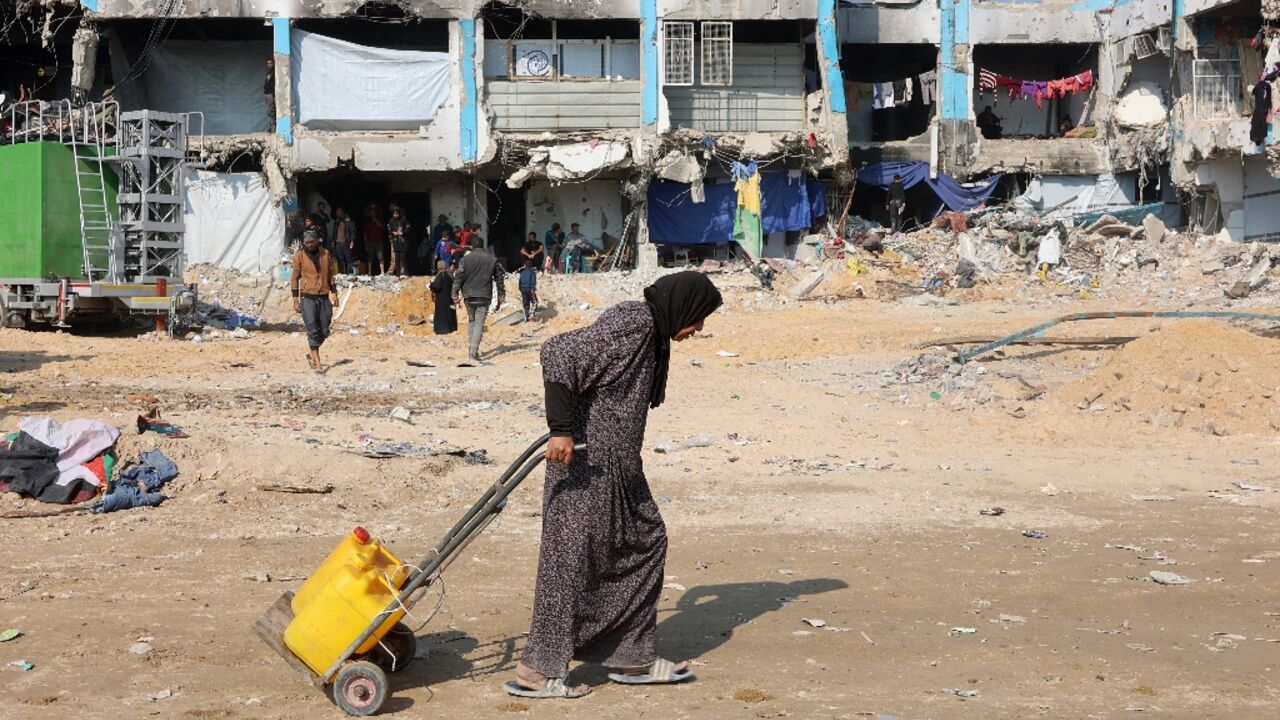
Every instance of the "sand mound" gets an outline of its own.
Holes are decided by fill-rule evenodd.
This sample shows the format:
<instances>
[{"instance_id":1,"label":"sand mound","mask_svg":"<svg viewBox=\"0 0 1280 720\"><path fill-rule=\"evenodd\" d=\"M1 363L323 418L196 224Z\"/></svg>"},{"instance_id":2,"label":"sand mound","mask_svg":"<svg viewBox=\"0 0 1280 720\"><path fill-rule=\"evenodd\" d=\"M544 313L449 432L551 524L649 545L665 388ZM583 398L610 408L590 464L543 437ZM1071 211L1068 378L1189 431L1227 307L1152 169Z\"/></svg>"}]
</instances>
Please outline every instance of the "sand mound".
<instances>
[{"instance_id":1,"label":"sand mound","mask_svg":"<svg viewBox=\"0 0 1280 720\"><path fill-rule=\"evenodd\" d=\"M1173 427L1212 434L1267 433L1280 429L1280 341L1263 337L1216 321L1202 320L1171 321L1161 329L1124 346L1105 366L1051 393L1050 412L1099 415L1118 423L1143 423L1161 427Z\"/></svg>"}]
</instances>

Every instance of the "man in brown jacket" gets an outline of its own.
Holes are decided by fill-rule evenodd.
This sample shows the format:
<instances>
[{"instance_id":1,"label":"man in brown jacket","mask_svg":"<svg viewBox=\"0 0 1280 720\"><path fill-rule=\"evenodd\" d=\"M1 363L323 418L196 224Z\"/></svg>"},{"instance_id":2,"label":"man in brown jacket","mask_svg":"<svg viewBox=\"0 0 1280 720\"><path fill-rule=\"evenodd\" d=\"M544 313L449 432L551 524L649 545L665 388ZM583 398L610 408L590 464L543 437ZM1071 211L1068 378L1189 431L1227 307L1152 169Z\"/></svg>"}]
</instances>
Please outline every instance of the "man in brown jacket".
<instances>
[{"instance_id":1,"label":"man in brown jacket","mask_svg":"<svg viewBox=\"0 0 1280 720\"><path fill-rule=\"evenodd\" d=\"M329 334L333 311L339 304L335 279L339 271L336 260L321 245L321 237L315 230L309 230L304 233L302 247L295 255L292 262L291 287L295 312L301 312L307 333L310 351L308 357L311 368L317 372L322 371L319 349Z\"/></svg>"}]
</instances>

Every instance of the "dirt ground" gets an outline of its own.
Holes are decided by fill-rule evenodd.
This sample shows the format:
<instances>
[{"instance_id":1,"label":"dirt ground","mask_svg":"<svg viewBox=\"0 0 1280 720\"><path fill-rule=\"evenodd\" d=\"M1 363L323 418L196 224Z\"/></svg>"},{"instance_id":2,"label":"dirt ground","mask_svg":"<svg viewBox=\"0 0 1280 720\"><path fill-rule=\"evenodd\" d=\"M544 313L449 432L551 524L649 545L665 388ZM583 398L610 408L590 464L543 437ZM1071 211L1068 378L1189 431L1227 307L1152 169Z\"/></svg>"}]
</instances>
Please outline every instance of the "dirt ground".
<instances>
[{"instance_id":1,"label":"dirt ground","mask_svg":"<svg viewBox=\"0 0 1280 720\"><path fill-rule=\"evenodd\" d=\"M418 635L426 657L393 678L389 717L529 718L1273 718L1280 715L1280 519L1279 342L1213 321L1115 320L1065 326L1049 334L1141 336L1127 347L1019 346L922 379L898 368L932 338L1001 335L1067 312L1117 307L1071 298L1025 305L998 298L937 309L874 300L769 305L738 274L726 309L674 352L668 403L650 416L644 461L672 538L657 632L664 656L692 660L698 680L681 686L633 688L610 685L595 667L574 671L596 691L577 701L515 701L503 694L528 627L539 535L540 476L516 491L505 514L449 569L443 608ZM338 718L342 713L254 636L249 626L283 591L295 589L344 534L362 524L404 558L420 558L521 449L543 431L538 348L548 335L581 321L565 311L548 324L495 328L486 341L493 365L462 369L464 333L445 338L339 327L324 353L335 365L323 376L305 370L303 339L287 326L193 344L138 336L0 330L0 426L9 431L27 414L101 419L122 426L121 455L159 447L181 467L163 506L117 513L0 520L0 624L25 634L0 646L0 716L7 718ZM372 459L359 451L381 442L486 452L493 464L476 466L446 453ZM134 434L133 417L150 405L192 435L186 440ZM257 489L267 484L334 487L329 494L285 494ZM36 502L3 495L0 511L44 509ZM1193 579L1188 585L1157 585L1152 570ZM395 405L413 410L410 424L388 418Z\"/></svg>"}]
</instances>

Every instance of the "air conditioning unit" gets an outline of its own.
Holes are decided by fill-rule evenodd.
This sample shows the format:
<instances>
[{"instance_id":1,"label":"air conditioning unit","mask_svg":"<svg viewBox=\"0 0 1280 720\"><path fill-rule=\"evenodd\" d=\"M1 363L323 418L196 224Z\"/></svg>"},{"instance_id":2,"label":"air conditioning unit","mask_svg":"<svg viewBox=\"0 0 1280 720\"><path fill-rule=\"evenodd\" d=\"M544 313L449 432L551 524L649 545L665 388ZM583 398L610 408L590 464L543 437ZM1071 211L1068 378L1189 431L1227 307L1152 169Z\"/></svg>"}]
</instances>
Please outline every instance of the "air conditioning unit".
<instances>
[{"instance_id":1,"label":"air conditioning unit","mask_svg":"<svg viewBox=\"0 0 1280 720\"><path fill-rule=\"evenodd\" d=\"M1139 59L1147 58L1162 52L1155 39L1149 32L1133 36L1133 44L1132 44L1134 55Z\"/></svg>"}]
</instances>

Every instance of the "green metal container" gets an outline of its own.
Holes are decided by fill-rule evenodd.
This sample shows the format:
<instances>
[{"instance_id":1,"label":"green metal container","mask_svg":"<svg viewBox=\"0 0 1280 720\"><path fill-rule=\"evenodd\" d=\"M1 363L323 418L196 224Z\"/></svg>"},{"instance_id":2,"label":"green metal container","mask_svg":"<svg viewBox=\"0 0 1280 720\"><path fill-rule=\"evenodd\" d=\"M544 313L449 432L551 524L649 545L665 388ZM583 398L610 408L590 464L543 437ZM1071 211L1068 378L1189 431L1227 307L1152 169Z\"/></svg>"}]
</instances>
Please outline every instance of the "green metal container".
<instances>
[{"instance_id":1,"label":"green metal container","mask_svg":"<svg viewBox=\"0 0 1280 720\"><path fill-rule=\"evenodd\" d=\"M0 146L0 280L65 278L83 279L83 255L80 228L80 209L75 168L76 160L70 148L59 143L35 142ZM106 169L107 205L114 215L117 178L112 170ZM82 172L96 171L96 165L81 161Z\"/></svg>"}]
</instances>

